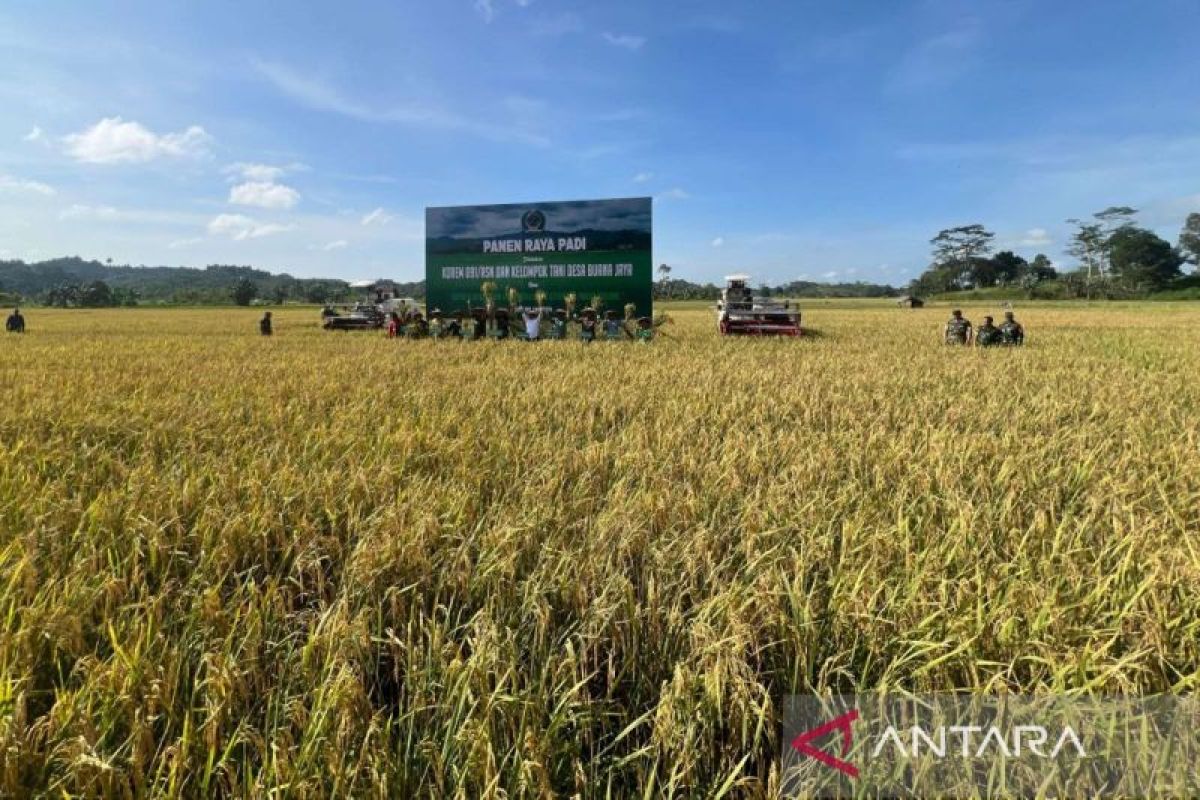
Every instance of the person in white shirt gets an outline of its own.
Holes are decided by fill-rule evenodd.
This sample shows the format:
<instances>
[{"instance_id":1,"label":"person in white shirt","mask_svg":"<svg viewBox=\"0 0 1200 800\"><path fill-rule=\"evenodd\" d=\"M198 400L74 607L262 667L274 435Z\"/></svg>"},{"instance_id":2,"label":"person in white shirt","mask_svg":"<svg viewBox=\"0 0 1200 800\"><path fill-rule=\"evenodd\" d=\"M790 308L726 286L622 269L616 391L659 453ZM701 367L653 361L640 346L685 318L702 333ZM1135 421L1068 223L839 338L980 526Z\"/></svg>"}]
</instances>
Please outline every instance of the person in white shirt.
<instances>
[{"instance_id":1,"label":"person in white shirt","mask_svg":"<svg viewBox=\"0 0 1200 800\"><path fill-rule=\"evenodd\" d=\"M540 325L542 318L542 311L538 309L536 310L527 310L524 315L526 338L529 341L535 341L539 339L540 333Z\"/></svg>"}]
</instances>

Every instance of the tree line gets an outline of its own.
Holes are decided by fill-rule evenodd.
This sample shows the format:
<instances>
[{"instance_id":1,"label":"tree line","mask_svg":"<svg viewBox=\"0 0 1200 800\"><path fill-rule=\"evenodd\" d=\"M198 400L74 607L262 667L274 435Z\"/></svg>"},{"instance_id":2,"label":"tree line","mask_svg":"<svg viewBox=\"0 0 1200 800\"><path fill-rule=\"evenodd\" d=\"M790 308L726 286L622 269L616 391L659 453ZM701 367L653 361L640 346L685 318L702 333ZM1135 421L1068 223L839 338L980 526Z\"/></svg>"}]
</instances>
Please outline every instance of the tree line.
<instances>
[{"instance_id":1,"label":"tree line","mask_svg":"<svg viewBox=\"0 0 1200 800\"><path fill-rule=\"evenodd\" d=\"M1196 283L1183 277L1182 266L1187 263L1200 265L1200 213L1189 214L1175 246L1135 221L1137 210L1126 206L1112 206L1094 214L1089 218L1067 220L1075 227L1066 252L1077 260L1075 269L1060 274L1043 253L1028 261L1010 251L992 252L993 233L979 223L944 229L931 239L932 263L909 287L914 294L935 294L976 289L1017 286L1032 296L1099 297L1137 296Z\"/></svg>"},{"instance_id":2,"label":"tree line","mask_svg":"<svg viewBox=\"0 0 1200 800\"><path fill-rule=\"evenodd\" d=\"M59 307L107 307L136 305L140 303L203 304L307 302L311 303L344 302L354 297L346 281L331 279L300 279L287 274L275 274L245 266L211 265L202 269L179 267L136 267L83 259L76 256L32 263L16 260L0 260L0 291L9 297L21 298Z\"/></svg>"}]
</instances>

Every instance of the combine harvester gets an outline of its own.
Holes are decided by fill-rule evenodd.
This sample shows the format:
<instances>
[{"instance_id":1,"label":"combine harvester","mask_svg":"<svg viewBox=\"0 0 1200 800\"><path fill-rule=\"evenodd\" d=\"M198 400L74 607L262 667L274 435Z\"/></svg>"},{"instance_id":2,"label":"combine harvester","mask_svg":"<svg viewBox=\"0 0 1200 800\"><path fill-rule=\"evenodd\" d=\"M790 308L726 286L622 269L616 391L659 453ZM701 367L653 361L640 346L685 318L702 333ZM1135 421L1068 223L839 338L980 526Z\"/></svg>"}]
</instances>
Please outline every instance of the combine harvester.
<instances>
[{"instance_id":1,"label":"combine harvester","mask_svg":"<svg viewBox=\"0 0 1200 800\"><path fill-rule=\"evenodd\" d=\"M727 275L721 299L717 305L718 324L721 335L802 336L801 311L788 301L762 297L754 297L748 284L749 276L744 274Z\"/></svg>"}]
</instances>

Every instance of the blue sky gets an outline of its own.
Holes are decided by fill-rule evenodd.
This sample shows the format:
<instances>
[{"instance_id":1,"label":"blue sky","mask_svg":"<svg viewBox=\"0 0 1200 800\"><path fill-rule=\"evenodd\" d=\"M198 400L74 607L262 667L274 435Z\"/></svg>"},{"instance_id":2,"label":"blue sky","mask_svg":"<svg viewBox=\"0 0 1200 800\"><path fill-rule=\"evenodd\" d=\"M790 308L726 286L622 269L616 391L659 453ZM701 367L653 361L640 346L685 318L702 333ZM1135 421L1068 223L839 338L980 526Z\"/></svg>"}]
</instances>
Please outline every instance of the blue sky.
<instances>
[{"instance_id":1,"label":"blue sky","mask_svg":"<svg viewBox=\"0 0 1200 800\"><path fill-rule=\"evenodd\" d=\"M677 276L709 281L735 268L772 283L798 278L905 282L927 265L928 239L943 227L980 221L996 231L998 244L1030 256L1042 250L1065 265L1066 219L1120 203L1141 208L1141 221L1174 242L1185 215L1200 206L1200 0L923 2L460 0L369 2L76 2L8 0L0 15L0 257L37 259L70 254L152 265L248 264L302 276L419 278L423 273L423 211L426 206L649 195L655 197L655 261L671 263Z\"/></svg>"}]
</instances>

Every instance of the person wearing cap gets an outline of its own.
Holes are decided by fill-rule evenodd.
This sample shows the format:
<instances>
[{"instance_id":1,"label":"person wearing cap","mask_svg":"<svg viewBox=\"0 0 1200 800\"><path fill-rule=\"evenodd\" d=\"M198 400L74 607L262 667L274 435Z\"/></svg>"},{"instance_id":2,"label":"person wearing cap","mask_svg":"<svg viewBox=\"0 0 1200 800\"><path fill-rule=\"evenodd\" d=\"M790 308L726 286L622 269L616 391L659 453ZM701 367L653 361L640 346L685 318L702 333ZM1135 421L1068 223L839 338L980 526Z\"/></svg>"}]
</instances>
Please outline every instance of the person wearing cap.
<instances>
[{"instance_id":1,"label":"person wearing cap","mask_svg":"<svg viewBox=\"0 0 1200 800\"><path fill-rule=\"evenodd\" d=\"M273 332L272 325L272 314L270 311L266 311L259 322L260 334L264 336L271 336Z\"/></svg>"},{"instance_id":2,"label":"person wearing cap","mask_svg":"<svg viewBox=\"0 0 1200 800\"><path fill-rule=\"evenodd\" d=\"M431 338L437 339L442 337L444 332L444 323L442 317L442 313L440 309L436 308L431 311L428 331Z\"/></svg>"},{"instance_id":3,"label":"person wearing cap","mask_svg":"<svg viewBox=\"0 0 1200 800\"><path fill-rule=\"evenodd\" d=\"M621 338L622 333L624 332L621 320L618 319L616 311L610 310L605 314L603 325L604 336L607 341L615 341Z\"/></svg>"},{"instance_id":4,"label":"person wearing cap","mask_svg":"<svg viewBox=\"0 0 1200 800\"><path fill-rule=\"evenodd\" d=\"M1001 346L1022 346L1024 339L1024 330L1022 325L1015 320L1013 311L1006 311L1004 314L1004 322L1000 325L999 329L1001 336Z\"/></svg>"},{"instance_id":5,"label":"person wearing cap","mask_svg":"<svg viewBox=\"0 0 1200 800\"><path fill-rule=\"evenodd\" d=\"M18 307L14 307L13 311L6 320L6 331L13 333L25 333L25 320Z\"/></svg>"},{"instance_id":6,"label":"person wearing cap","mask_svg":"<svg viewBox=\"0 0 1200 800\"><path fill-rule=\"evenodd\" d=\"M462 325L462 314L460 311L454 313L449 319L446 324L443 335L446 338L454 338L459 339L463 338Z\"/></svg>"},{"instance_id":7,"label":"person wearing cap","mask_svg":"<svg viewBox=\"0 0 1200 800\"><path fill-rule=\"evenodd\" d=\"M944 330L944 339L946 344L966 346L971 344L973 331L971 323L963 317L961 310L954 308L951 318L946 324Z\"/></svg>"},{"instance_id":8,"label":"person wearing cap","mask_svg":"<svg viewBox=\"0 0 1200 800\"><path fill-rule=\"evenodd\" d=\"M1001 330L994 325L992 316L984 316L984 322L976 332L974 338L976 347L990 347L999 345L1001 342Z\"/></svg>"},{"instance_id":9,"label":"person wearing cap","mask_svg":"<svg viewBox=\"0 0 1200 800\"><path fill-rule=\"evenodd\" d=\"M407 338L414 339L422 338L428 334L429 326L420 311L415 311L410 317L405 327Z\"/></svg>"},{"instance_id":10,"label":"person wearing cap","mask_svg":"<svg viewBox=\"0 0 1200 800\"><path fill-rule=\"evenodd\" d=\"M525 337L527 341L537 341L540 336L540 327L543 312L539 309L528 309L524 312L523 317L525 329Z\"/></svg>"},{"instance_id":11,"label":"person wearing cap","mask_svg":"<svg viewBox=\"0 0 1200 800\"><path fill-rule=\"evenodd\" d=\"M596 313L592 308L587 308L582 313L580 320L580 339L585 342L589 342L594 341L596 334L597 322Z\"/></svg>"}]
</instances>

